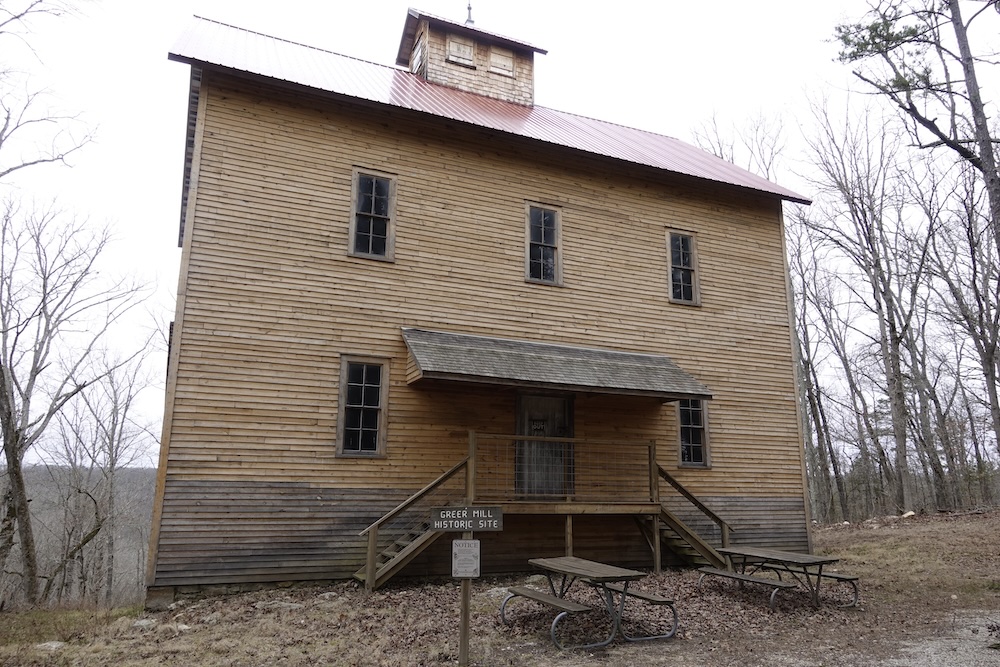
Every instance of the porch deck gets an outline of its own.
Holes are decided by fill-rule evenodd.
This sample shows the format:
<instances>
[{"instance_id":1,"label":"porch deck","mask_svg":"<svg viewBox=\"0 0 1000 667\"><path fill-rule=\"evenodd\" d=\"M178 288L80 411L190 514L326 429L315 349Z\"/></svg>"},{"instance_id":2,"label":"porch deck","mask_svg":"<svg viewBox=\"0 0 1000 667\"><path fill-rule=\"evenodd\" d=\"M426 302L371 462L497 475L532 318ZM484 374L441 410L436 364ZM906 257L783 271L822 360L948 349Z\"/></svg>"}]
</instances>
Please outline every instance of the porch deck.
<instances>
[{"instance_id":1,"label":"porch deck","mask_svg":"<svg viewBox=\"0 0 1000 667\"><path fill-rule=\"evenodd\" d=\"M363 531L368 540L367 565L354 576L371 588L381 585L444 533L430 530L431 508L464 505L499 505L505 514L565 516L566 555L572 555L574 515L623 515L635 517L644 523L654 569L660 570L662 526L713 564L722 565L725 561L706 541L690 529L661 502L661 480L720 527L723 546L728 544L730 526L685 489L656 462L656 441L605 440L470 433L468 456Z\"/></svg>"}]
</instances>

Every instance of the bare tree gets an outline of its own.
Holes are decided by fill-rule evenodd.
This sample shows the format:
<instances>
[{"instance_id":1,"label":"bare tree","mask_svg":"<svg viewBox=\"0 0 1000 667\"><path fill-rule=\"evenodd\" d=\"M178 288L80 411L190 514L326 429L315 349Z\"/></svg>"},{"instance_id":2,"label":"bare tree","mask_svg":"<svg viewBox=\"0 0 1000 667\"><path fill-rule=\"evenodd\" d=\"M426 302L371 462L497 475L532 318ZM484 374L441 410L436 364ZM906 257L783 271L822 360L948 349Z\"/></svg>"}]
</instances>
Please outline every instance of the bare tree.
<instances>
[{"instance_id":1,"label":"bare tree","mask_svg":"<svg viewBox=\"0 0 1000 667\"><path fill-rule=\"evenodd\" d=\"M974 9L968 20L963 18L960 0L881 0L859 23L839 25L835 33L842 46L841 61L858 65L855 75L894 104L906 120L917 145L926 148L945 148L980 172L984 180L994 244L1000 249L1000 174L997 170L996 142L991 133L988 110L979 85L976 65L988 62L975 53L969 39L969 27L975 21L990 21L993 34L998 29L996 11L1000 0L967 4Z\"/></svg>"},{"instance_id":2,"label":"bare tree","mask_svg":"<svg viewBox=\"0 0 1000 667\"><path fill-rule=\"evenodd\" d=\"M725 160L743 167L747 170L769 179L775 178L785 148L783 124L780 118L768 117L759 113L743 121L742 125L734 125L728 130L720 129L718 117L714 114L700 129L694 131L694 140L697 146Z\"/></svg>"},{"instance_id":3,"label":"bare tree","mask_svg":"<svg viewBox=\"0 0 1000 667\"><path fill-rule=\"evenodd\" d=\"M24 596L31 602L38 600L38 562L23 472L23 459L67 403L87 387L109 372L89 368L88 361L114 323L142 300L142 288L127 279L108 280L97 271L97 262L109 241L108 234L72 220L64 222L54 211L24 212L9 203L0 217L0 378L0 429L11 492L6 516L13 516L17 528ZM0 552L0 564L6 561L9 552ZM0 545L7 545L7 537L0 535Z\"/></svg>"},{"instance_id":4,"label":"bare tree","mask_svg":"<svg viewBox=\"0 0 1000 667\"><path fill-rule=\"evenodd\" d=\"M46 96L43 91L32 88L23 74L7 66L0 66L0 183L12 174L27 168L49 163L65 163L67 158L84 147L93 138L75 115L53 111L44 105ZM0 45L12 44L21 46L37 58L30 41L32 26L38 19L63 16L71 10L70 4L59 0L0 0Z\"/></svg>"},{"instance_id":5,"label":"bare tree","mask_svg":"<svg viewBox=\"0 0 1000 667\"><path fill-rule=\"evenodd\" d=\"M898 139L866 112L862 120L848 120L838 127L824 107L818 107L816 112L818 134L809 141L812 157L820 175L816 183L828 197L809 220L813 229L856 273L842 285L860 304L864 304L874 319L874 333L858 328L856 332L869 337L882 364L881 374L894 440L895 498L897 510L911 509L913 488L908 459L908 416L905 377L907 332L915 312L927 251L927 232L909 232L899 170L893 159L900 150Z\"/></svg>"}]
</instances>

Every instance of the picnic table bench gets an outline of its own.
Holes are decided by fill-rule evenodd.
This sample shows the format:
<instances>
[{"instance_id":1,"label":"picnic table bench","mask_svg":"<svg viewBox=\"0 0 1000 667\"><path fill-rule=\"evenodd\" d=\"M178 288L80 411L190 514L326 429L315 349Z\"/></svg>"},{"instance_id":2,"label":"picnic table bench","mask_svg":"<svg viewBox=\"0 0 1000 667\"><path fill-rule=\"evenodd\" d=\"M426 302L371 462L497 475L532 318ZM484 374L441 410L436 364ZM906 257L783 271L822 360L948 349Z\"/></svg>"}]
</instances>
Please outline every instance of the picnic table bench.
<instances>
[{"instance_id":1,"label":"picnic table bench","mask_svg":"<svg viewBox=\"0 0 1000 667\"><path fill-rule=\"evenodd\" d=\"M560 649L565 648L558 640L556 629L560 622L569 615L593 610L590 606L543 592L536 589L523 586L508 587L508 595L501 604L500 613L502 622L509 625L506 615L506 608L509 602L516 597L523 597L555 608L559 610L550 627L550 635L554 644Z\"/></svg>"},{"instance_id":2,"label":"picnic table bench","mask_svg":"<svg viewBox=\"0 0 1000 667\"><path fill-rule=\"evenodd\" d=\"M843 607L856 607L859 601L859 589L858 585L859 577L855 575L833 572L822 572L817 575L824 579L828 579L849 584L852 588L852 601L838 606ZM791 574L794 577L800 575L799 571L779 564L763 563L759 568L776 572L780 580L782 572Z\"/></svg>"},{"instance_id":3,"label":"picnic table bench","mask_svg":"<svg viewBox=\"0 0 1000 667\"><path fill-rule=\"evenodd\" d=\"M550 626L550 633L553 643L559 648L590 648L608 645L620 631L625 641L637 641L671 637L677 632L678 620L673 600L654 593L629 589L630 582L646 577L646 573L579 558L569 556L565 557L529 559L529 563L544 570L551 590L551 594L524 586L509 587L507 596L501 605L500 613L502 622L508 624L506 609L511 600L518 597L523 597L557 609L558 613ZM564 598L573 584L578 580L593 587L604 604L604 610L612 621L611 631L607 637L595 642L566 647L558 638L557 627L570 614L594 611L590 606ZM627 597L637 598L654 605L668 605L672 613L671 629L663 634L636 636L628 634L622 626L622 617ZM561 577L558 587L553 579L554 575Z\"/></svg>"},{"instance_id":4,"label":"picnic table bench","mask_svg":"<svg viewBox=\"0 0 1000 667\"><path fill-rule=\"evenodd\" d=\"M770 597L769 608L773 610L777 593L782 589L795 588L797 584L790 582L786 582L779 579L771 579L759 577L731 570L724 570L712 567L705 566L698 569L702 573L698 581L699 586L706 575L718 576L733 579L739 581L741 585L744 583L751 583L758 584L773 588Z\"/></svg>"},{"instance_id":5,"label":"picnic table bench","mask_svg":"<svg viewBox=\"0 0 1000 667\"><path fill-rule=\"evenodd\" d=\"M727 557L730 564L730 570L721 570L714 568L699 568L703 573L699 581L707 574L760 584L765 584L776 588L772 593L770 603L773 610L776 592L780 588L795 587L794 582L781 580L782 573L790 574L796 582L803 585L810 594L813 606L818 607L821 580L827 579L848 583L852 586L854 595L850 604L841 606L856 606L858 602L858 576L823 571L824 566L834 564L840 560L836 557L801 553L753 546L723 547L717 550ZM763 570L776 572L778 580L754 576L758 572Z\"/></svg>"}]
</instances>

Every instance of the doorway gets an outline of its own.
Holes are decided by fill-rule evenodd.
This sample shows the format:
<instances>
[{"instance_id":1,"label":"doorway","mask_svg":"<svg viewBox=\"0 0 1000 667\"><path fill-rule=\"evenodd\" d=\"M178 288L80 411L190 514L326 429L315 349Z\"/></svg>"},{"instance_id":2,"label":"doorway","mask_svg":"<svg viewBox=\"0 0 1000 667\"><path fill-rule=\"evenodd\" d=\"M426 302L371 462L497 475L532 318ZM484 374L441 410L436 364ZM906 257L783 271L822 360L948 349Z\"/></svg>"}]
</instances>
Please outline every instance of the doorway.
<instances>
[{"instance_id":1,"label":"doorway","mask_svg":"<svg viewBox=\"0 0 1000 667\"><path fill-rule=\"evenodd\" d=\"M519 440L516 445L515 468L515 492L521 497L554 496L568 496L574 494L574 459L573 444L569 442L552 442L533 440ZM572 397L522 395L518 397L517 416L517 434L542 438L573 438Z\"/></svg>"}]
</instances>

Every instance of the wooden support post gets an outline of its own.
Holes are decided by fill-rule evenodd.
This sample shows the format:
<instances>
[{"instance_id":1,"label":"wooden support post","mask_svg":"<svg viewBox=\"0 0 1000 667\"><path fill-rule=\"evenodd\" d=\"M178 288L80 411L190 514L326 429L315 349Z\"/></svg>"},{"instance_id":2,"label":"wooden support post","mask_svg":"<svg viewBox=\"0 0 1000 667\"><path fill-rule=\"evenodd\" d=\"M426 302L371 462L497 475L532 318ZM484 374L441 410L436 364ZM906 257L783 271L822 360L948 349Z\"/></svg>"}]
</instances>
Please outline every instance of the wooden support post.
<instances>
[{"instance_id":1,"label":"wooden support post","mask_svg":"<svg viewBox=\"0 0 1000 667\"><path fill-rule=\"evenodd\" d=\"M466 498L467 504L471 506L475 504L476 488L476 470L477 448L477 439L475 431L469 431L469 445L467 469L466 490Z\"/></svg>"},{"instance_id":2,"label":"wooden support post","mask_svg":"<svg viewBox=\"0 0 1000 667\"><path fill-rule=\"evenodd\" d=\"M471 618L471 579L464 578L461 584L460 640L458 667L467 667L469 663L469 649ZM462 539L469 540L473 539L473 532L465 532Z\"/></svg>"},{"instance_id":3,"label":"wooden support post","mask_svg":"<svg viewBox=\"0 0 1000 667\"><path fill-rule=\"evenodd\" d=\"M652 522L651 526L653 539L653 547L654 573L660 574L662 569L662 543L659 524L659 516L654 514L651 518Z\"/></svg>"},{"instance_id":4,"label":"wooden support post","mask_svg":"<svg viewBox=\"0 0 1000 667\"><path fill-rule=\"evenodd\" d=\"M378 526L376 525L369 530L368 537L366 568L365 587L367 592L372 592L375 586L376 572L376 557L378 533Z\"/></svg>"},{"instance_id":5,"label":"wooden support post","mask_svg":"<svg viewBox=\"0 0 1000 667\"><path fill-rule=\"evenodd\" d=\"M656 457L656 444L655 440L651 440L649 444L648 460L649 472L650 500L655 503L659 503L659 482L658 467Z\"/></svg>"},{"instance_id":6,"label":"wooden support post","mask_svg":"<svg viewBox=\"0 0 1000 667\"><path fill-rule=\"evenodd\" d=\"M658 466L656 456L656 440L651 440L649 444L649 462L650 496L653 503L660 503L659 490L659 481ZM662 566L662 549L660 532L659 527L659 514L651 516L651 523L654 565L654 573L660 574Z\"/></svg>"},{"instance_id":7,"label":"wooden support post","mask_svg":"<svg viewBox=\"0 0 1000 667\"><path fill-rule=\"evenodd\" d=\"M467 667L469 663L469 646L471 619L471 579L464 578L461 585L460 643L458 667ZM474 505L476 493L476 474L477 440L475 431L469 431L469 438L468 462L466 468L466 502L469 506ZM474 536L472 532L465 532L462 538L470 541Z\"/></svg>"},{"instance_id":8,"label":"wooden support post","mask_svg":"<svg viewBox=\"0 0 1000 667\"><path fill-rule=\"evenodd\" d=\"M565 542L566 556L573 556L573 515L566 515L565 520Z\"/></svg>"}]
</instances>

